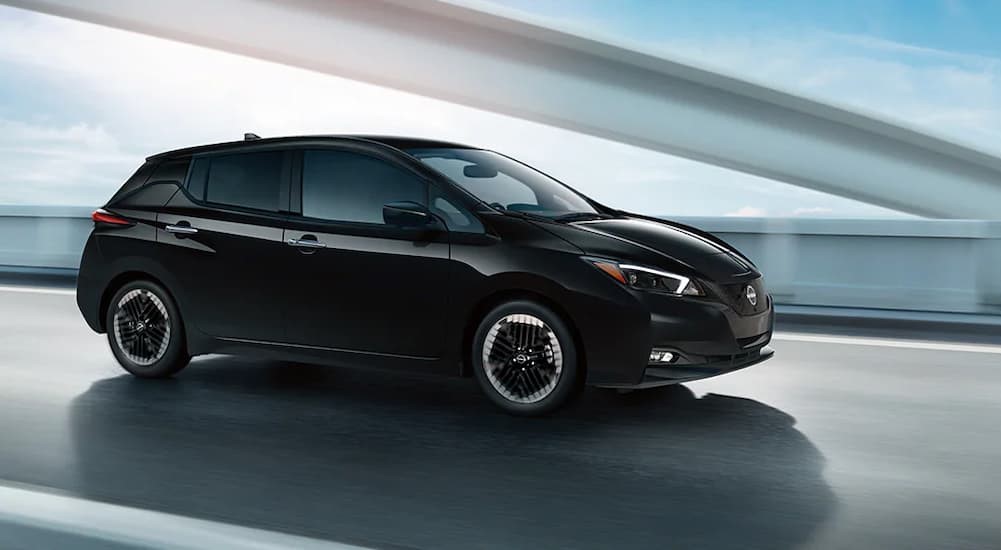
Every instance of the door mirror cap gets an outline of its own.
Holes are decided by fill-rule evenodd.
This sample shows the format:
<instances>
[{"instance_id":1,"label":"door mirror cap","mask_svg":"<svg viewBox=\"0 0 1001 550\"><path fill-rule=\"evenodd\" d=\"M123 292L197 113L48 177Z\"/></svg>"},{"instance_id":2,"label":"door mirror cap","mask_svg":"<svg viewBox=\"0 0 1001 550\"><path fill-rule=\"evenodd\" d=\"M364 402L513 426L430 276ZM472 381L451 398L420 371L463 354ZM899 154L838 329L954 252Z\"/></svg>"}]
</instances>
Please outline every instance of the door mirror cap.
<instances>
[{"instance_id":1,"label":"door mirror cap","mask_svg":"<svg viewBox=\"0 0 1001 550\"><path fill-rule=\"evenodd\" d=\"M434 217L430 211L424 206L414 202L408 201L386 203L383 207L383 214L384 222L388 225L404 228L422 228L430 225L434 222Z\"/></svg>"}]
</instances>

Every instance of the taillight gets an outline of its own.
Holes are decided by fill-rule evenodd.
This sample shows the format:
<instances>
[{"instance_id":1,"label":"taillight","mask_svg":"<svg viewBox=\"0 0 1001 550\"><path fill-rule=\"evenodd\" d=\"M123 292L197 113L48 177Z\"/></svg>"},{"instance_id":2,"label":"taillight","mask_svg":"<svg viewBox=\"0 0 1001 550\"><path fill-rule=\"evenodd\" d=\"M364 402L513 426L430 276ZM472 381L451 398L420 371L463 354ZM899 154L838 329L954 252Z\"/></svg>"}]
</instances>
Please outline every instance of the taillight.
<instances>
[{"instance_id":1,"label":"taillight","mask_svg":"<svg viewBox=\"0 0 1001 550\"><path fill-rule=\"evenodd\" d=\"M103 209L97 209L92 214L92 220L96 223L120 226L129 226L134 224L127 219L115 214L110 213Z\"/></svg>"}]
</instances>

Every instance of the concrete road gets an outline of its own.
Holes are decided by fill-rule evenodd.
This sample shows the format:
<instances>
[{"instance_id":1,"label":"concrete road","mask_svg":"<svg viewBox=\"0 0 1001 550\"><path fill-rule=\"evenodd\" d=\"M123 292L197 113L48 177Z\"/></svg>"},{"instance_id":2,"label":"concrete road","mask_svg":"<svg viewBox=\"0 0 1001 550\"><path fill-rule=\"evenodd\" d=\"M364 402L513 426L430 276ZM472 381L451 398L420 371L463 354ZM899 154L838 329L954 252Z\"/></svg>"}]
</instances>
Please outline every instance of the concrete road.
<instances>
[{"instance_id":1,"label":"concrete road","mask_svg":"<svg viewBox=\"0 0 1001 550\"><path fill-rule=\"evenodd\" d=\"M622 395L607 391L587 391L572 408L553 417L533 420L508 417L492 409L470 380L386 374L223 357L198 358L177 378L164 381L137 381L118 369L102 336L88 331L69 294L0 291L0 484L39 487L94 501L372 547L397 548L457 548L1001 548L1001 347L865 340L850 336L784 335L775 341L776 358L764 364L719 378L666 389Z\"/></svg>"}]
</instances>

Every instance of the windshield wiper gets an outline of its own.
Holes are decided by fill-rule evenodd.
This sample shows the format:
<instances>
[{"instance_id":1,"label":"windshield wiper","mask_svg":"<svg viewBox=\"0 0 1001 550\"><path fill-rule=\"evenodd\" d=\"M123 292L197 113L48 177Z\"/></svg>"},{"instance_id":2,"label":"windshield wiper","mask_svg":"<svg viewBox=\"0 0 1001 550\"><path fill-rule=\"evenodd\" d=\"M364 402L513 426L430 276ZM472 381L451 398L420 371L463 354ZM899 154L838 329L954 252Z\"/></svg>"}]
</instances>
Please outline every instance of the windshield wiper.
<instances>
[{"instance_id":1,"label":"windshield wiper","mask_svg":"<svg viewBox=\"0 0 1001 550\"><path fill-rule=\"evenodd\" d=\"M505 209L499 211L503 213L526 219L541 221L553 221L553 218L536 214L529 212L514 210Z\"/></svg>"},{"instance_id":2,"label":"windshield wiper","mask_svg":"<svg viewBox=\"0 0 1001 550\"><path fill-rule=\"evenodd\" d=\"M605 219L609 217L608 215L596 212L573 212L554 217L546 216L527 211L513 210L504 208L497 210L502 213L526 219L541 221L562 223L598 219Z\"/></svg>"},{"instance_id":3,"label":"windshield wiper","mask_svg":"<svg viewBox=\"0 0 1001 550\"><path fill-rule=\"evenodd\" d=\"M561 222L568 222L581 221L606 218L607 216L601 213L595 212L573 212L552 218L554 221Z\"/></svg>"}]
</instances>

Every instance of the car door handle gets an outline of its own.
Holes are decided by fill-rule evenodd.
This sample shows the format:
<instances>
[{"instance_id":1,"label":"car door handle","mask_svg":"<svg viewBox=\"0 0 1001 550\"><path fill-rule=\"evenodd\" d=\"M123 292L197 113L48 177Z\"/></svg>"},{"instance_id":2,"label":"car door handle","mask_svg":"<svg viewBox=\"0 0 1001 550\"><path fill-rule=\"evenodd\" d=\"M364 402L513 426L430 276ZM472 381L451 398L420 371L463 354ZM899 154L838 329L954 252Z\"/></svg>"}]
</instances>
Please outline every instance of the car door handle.
<instances>
[{"instance_id":1,"label":"car door handle","mask_svg":"<svg viewBox=\"0 0 1001 550\"><path fill-rule=\"evenodd\" d=\"M287 244L295 247L313 249L321 249L326 247L326 244L313 239L287 239Z\"/></svg>"},{"instance_id":2,"label":"car door handle","mask_svg":"<svg viewBox=\"0 0 1001 550\"><path fill-rule=\"evenodd\" d=\"M168 232L180 235L189 235L198 233L198 229L194 228L189 225L167 225L164 229Z\"/></svg>"}]
</instances>

